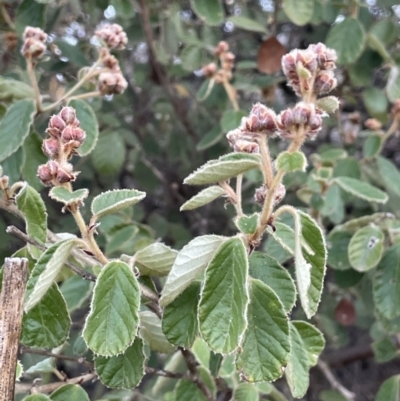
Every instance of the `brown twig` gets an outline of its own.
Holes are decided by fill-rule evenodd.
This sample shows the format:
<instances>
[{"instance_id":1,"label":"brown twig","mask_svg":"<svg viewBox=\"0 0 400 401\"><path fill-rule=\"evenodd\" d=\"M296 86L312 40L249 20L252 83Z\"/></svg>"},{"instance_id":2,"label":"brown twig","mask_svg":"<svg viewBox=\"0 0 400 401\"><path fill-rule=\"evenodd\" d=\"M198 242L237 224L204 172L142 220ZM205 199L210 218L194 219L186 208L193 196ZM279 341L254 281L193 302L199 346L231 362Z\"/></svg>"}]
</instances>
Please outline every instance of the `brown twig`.
<instances>
[{"instance_id":1,"label":"brown twig","mask_svg":"<svg viewBox=\"0 0 400 401\"><path fill-rule=\"evenodd\" d=\"M188 117L181 104L175 95L174 91L168 77L164 72L163 68L157 60L154 45L154 37L150 21L150 17L147 0L139 0L141 10L140 15L142 25L148 48L150 62L156 74L158 79L163 87L169 100L173 107L176 114L179 118L181 123L191 138L196 142L197 140L197 136L189 121Z\"/></svg>"}]
</instances>

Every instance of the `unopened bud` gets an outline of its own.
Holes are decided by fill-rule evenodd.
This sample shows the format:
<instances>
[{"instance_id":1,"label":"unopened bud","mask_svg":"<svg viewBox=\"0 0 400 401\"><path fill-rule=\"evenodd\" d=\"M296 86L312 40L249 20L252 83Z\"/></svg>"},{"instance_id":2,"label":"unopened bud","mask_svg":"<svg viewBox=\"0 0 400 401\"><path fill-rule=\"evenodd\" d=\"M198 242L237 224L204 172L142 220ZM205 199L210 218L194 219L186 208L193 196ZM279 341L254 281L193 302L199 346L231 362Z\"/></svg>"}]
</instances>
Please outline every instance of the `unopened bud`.
<instances>
[{"instance_id":1,"label":"unopened bud","mask_svg":"<svg viewBox=\"0 0 400 401\"><path fill-rule=\"evenodd\" d=\"M382 123L376 119L374 118L369 118L371 119L367 119L364 124L367 129L375 131L380 130L382 127Z\"/></svg>"},{"instance_id":2,"label":"unopened bud","mask_svg":"<svg viewBox=\"0 0 400 401\"><path fill-rule=\"evenodd\" d=\"M214 51L215 55L219 56L223 53L227 52L229 49L229 44L225 41L220 41Z\"/></svg>"},{"instance_id":3,"label":"unopened bud","mask_svg":"<svg viewBox=\"0 0 400 401\"><path fill-rule=\"evenodd\" d=\"M56 178L57 182L61 184L69 182L72 182L76 180L76 176L77 174L72 171L72 167L73 166L68 163L64 163L62 167L61 165L58 170Z\"/></svg>"},{"instance_id":4,"label":"unopened bud","mask_svg":"<svg viewBox=\"0 0 400 401\"><path fill-rule=\"evenodd\" d=\"M33 38L43 42L45 42L47 38L47 35L42 29L34 27L28 26L24 29L23 38L25 40L28 38Z\"/></svg>"},{"instance_id":5,"label":"unopened bud","mask_svg":"<svg viewBox=\"0 0 400 401\"><path fill-rule=\"evenodd\" d=\"M297 104L293 110L293 124L298 125L306 125L309 120L311 116L315 109L310 104L302 103L302 102Z\"/></svg>"},{"instance_id":6,"label":"unopened bud","mask_svg":"<svg viewBox=\"0 0 400 401\"><path fill-rule=\"evenodd\" d=\"M285 186L281 183L280 183L275 191L274 196L274 206L282 201L286 194L286 190Z\"/></svg>"},{"instance_id":7,"label":"unopened bud","mask_svg":"<svg viewBox=\"0 0 400 401\"><path fill-rule=\"evenodd\" d=\"M64 122L68 125L76 125L76 113L74 108L70 107L63 107L61 111L60 110L59 115Z\"/></svg>"},{"instance_id":8,"label":"unopened bud","mask_svg":"<svg viewBox=\"0 0 400 401\"><path fill-rule=\"evenodd\" d=\"M236 129L229 131L226 136L229 143L231 147L235 147L234 146L237 140L239 140L241 135L241 130L239 129Z\"/></svg>"},{"instance_id":9,"label":"unopened bud","mask_svg":"<svg viewBox=\"0 0 400 401\"><path fill-rule=\"evenodd\" d=\"M257 189L256 188L255 197L256 202L260 204L264 204L265 200L266 197L268 192L268 187L267 189L266 185L263 185Z\"/></svg>"},{"instance_id":10,"label":"unopened bud","mask_svg":"<svg viewBox=\"0 0 400 401\"><path fill-rule=\"evenodd\" d=\"M276 120L277 118L275 112L271 109L265 106L260 103L256 103L252 108L252 109L246 123L246 129L252 132L258 132L266 134L271 135L275 133L277 129L277 124Z\"/></svg>"},{"instance_id":11,"label":"unopened bud","mask_svg":"<svg viewBox=\"0 0 400 401\"><path fill-rule=\"evenodd\" d=\"M235 152L254 153L259 153L260 151L259 145L257 143L249 141L242 139L238 139L234 144L233 148Z\"/></svg>"},{"instance_id":12,"label":"unopened bud","mask_svg":"<svg viewBox=\"0 0 400 401\"><path fill-rule=\"evenodd\" d=\"M337 81L333 74L333 71L321 71L316 78L314 84L314 93L319 94L324 94L328 93L332 90L337 86Z\"/></svg>"},{"instance_id":13,"label":"unopened bud","mask_svg":"<svg viewBox=\"0 0 400 401\"><path fill-rule=\"evenodd\" d=\"M59 154L60 148L60 144L58 139L54 138L48 138L43 141L42 146L42 150L45 155L50 158L57 158Z\"/></svg>"},{"instance_id":14,"label":"unopened bud","mask_svg":"<svg viewBox=\"0 0 400 401\"><path fill-rule=\"evenodd\" d=\"M120 73L108 72L104 72L99 75L98 84L98 88L102 95L120 94L124 92L128 85L128 84L124 77Z\"/></svg>"},{"instance_id":15,"label":"unopened bud","mask_svg":"<svg viewBox=\"0 0 400 401\"><path fill-rule=\"evenodd\" d=\"M115 49L124 49L128 41L127 36L123 29L120 25L116 24L109 24L100 29L95 32L95 35L102 39L106 45L110 48Z\"/></svg>"},{"instance_id":16,"label":"unopened bud","mask_svg":"<svg viewBox=\"0 0 400 401\"><path fill-rule=\"evenodd\" d=\"M283 73L290 79L295 78L293 77L297 75L296 67L298 67L296 65L297 49L296 49L282 57L281 61Z\"/></svg>"},{"instance_id":17,"label":"unopened bud","mask_svg":"<svg viewBox=\"0 0 400 401\"><path fill-rule=\"evenodd\" d=\"M36 38L30 37L25 40L23 46L21 50L22 55L27 58L38 58L42 57L46 49L46 45L41 41L37 40Z\"/></svg>"},{"instance_id":18,"label":"unopened bud","mask_svg":"<svg viewBox=\"0 0 400 401\"><path fill-rule=\"evenodd\" d=\"M46 131L48 134L55 138L60 138L62 132L66 125L65 121L58 115L54 115L50 118L49 122L48 127Z\"/></svg>"},{"instance_id":19,"label":"unopened bud","mask_svg":"<svg viewBox=\"0 0 400 401\"><path fill-rule=\"evenodd\" d=\"M71 125L68 125L63 131L61 137L64 142L76 141L80 144L82 144L86 136L86 135L85 131L78 127L75 127Z\"/></svg>"},{"instance_id":20,"label":"unopened bud","mask_svg":"<svg viewBox=\"0 0 400 401\"><path fill-rule=\"evenodd\" d=\"M51 185L53 180L56 178L58 172L59 166L58 162L54 161L50 161L45 164L38 167L37 175L42 182L46 185Z\"/></svg>"},{"instance_id":21,"label":"unopened bud","mask_svg":"<svg viewBox=\"0 0 400 401\"><path fill-rule=\"evenodd\" d=\"M217 69L217 65L214 63L210 63L206 65L201 69L202 73L205 77L210 78L216 73Z\"/></svg>"},{"instance_id":22,"label":"unopened bud","mask_svg":"<svg viewBox=\"0 0 400 401\"><path fill-rule=\"evenodd\" d=\"M118 61L114 56L110 55L108 55L103 61L103 65L104 67L109 69L114 72L120 72L119 62Z\"/></svg>"}]
</instances>

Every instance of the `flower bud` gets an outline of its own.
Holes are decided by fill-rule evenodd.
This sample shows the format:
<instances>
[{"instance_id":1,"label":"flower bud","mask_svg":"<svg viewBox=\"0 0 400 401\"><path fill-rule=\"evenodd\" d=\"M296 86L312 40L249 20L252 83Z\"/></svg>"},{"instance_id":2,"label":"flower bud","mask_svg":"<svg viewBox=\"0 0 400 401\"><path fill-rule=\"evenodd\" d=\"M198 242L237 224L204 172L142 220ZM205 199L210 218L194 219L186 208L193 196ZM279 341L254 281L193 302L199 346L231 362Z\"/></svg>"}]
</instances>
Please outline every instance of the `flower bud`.
<instances>
[{"instance_id":1,"label":"flower bud","mask_svg":"<svg viewBox=\"0 0 400 401\"><path fill-rule=\"evenodd\" d=\"M127 36L123 29L120 25L116 24L109 24L100 29L95 32L95 35L102 39L109 48L116 49L124 49L128 41Z\"/></svg>"},{"instance_id":2,"label":"flower bud","mask_svg":"<svg viewBox=\"0 0 400 401\"><path fill-rule=\"evenodd\" d=\"M42 57L46 49L46 46L43 42L36 39L32 37L26 39L21 50L21 53L24 57L29 58L38 58Z\"/></svg>"},{"instance_id":3,"label":"flower bud","mask_svg":"<svg viewBox=\"0 0 400 401\"><path fill-rule=\"evenodd\" d=\"M76 113L74 108L70 107L63 107L61 111L59 113L59 117L68 125L75 125L76 121Z\"/></svg>"},{"instance_id":4,"label":"flower bud","mask_svg":"<svg viewBox=\"0 0 400 401\"><path fill-rule=\"evenodd\" d=\"M77 142L80 144L78 146L83 143L84 139L85 139L86 135L85 131L78 127L75 127L71 125L68 125L63 131L61 137L61 138L64 142L68 142L73 141Z\"/></svg>"},{"instance_id":5,"label":"flower bud","mask_svg":"<svg viewBox=\"0 0 400 401\"><path fill-rule=\"evenodd\" d=\"M128 85L128 84L124 77L120 73L108 72L104 72L99 75L98 82L98 88L102 95L120 94L124 92Z\"/></svg>"},{"instance_id":6,"label":"flower bud","mask_svg":"<svg viewBox=\"0 0 400 401\"><path fill-rule=\"evenodd\" d=\"M45 42L47 38L47 34L42 30L40 28L30 27L32 26L27 26L24 31L23 36L24 41L26 41L27 38L33 38L39 41L44 42Z\"/></svg>"},{"instance_id":7,"label":"flower bud","mask_svg":"<svg viewBox=\"0 0 400 401\"><path fill-rule=\"evenodd\" d=\"M49 122L48 127L46 131L48 134L55 138L60 138L62 132L66 125L65 121L58 115L54 115L50 118Z\"/></svg>"},{"instance_id":8,"label":"flower bud","mask_svg":"<svg viewBox=\"0 0 400 401\"><path fill-rule=\"evenodd\" d=\"M217 69L217 65L214 63L210 63L206 65L201 69L202 73L205 77L210 78L216 73Z\"/></svg>"},{"instance_id":9,"label":"flower bud","mask_svg":"<svg viewBox=\"0 0 400 401\"><path fill-rule=\"evenodd\" d=\"M64 163L63 165L59 167L56 178L57 182L61 184L69 182L72 182L76 180L77 173L72 172L72 165L68 163Z\"/></svg>"},{"instance_id":10,"label":"flower bud","mask_svg":"<svg viewBox=\"0 0 400 401\"><path fill-rule=\"evenodd\" d=\"M285 196L286 194L286 189L285 187L281 182L276 189L274 195L274 205L275 205L281 202Z\"/></svg>"},{"instance_id":11,"label":"flower bud","mask_svg":"<svg viewBox=\"0 0 400 401\"><path fill-rule=\"evenodd\" d=\"M9 185L9 177L5 175L0 177L0 190L2 190L3 191L8 189Z\"/></svg>"},{"instance_id":12,"label":"flower bud","mask_svg":"<svg viewBox=\"0 0 400 401\"><path fill-rule=\"evenodd\" d=\"M57 158L59 154L60 148L60 144L58 139L54 138L48 138L43 141L42 146L42 150L45 155L50 158Z\"/></svg>"},{"instance_id":13,"label":"flower bud","mask_svg":"<svg viewBox=\"0 0 400 401\"><path fill-rule=\"evenodd\" d=\"M263 185L257 189L256 188L255 197L255 201L260 204L264 204L268 191L268 189L265 184Z\"/></svg>"},{"instance_id":14,"label":"flower bud","mask_svg":"<svg viewBox=\"0 0 400 401\"><path fill-rule=\"evenodd\" d=\"M220 56L223 53L227 52L229 49L229 44L225 41L220 41L214 51L214 53L216 56Z\"/></svg>"},{"instance_id":15,"label":"flower bud","mask_svg":"<svg viewBox=\"0 0 400 401\"><path fill-rule=\"evenodd\" d=\"M120 72L119 62L118 61L114 56L110 55L109 55L103 59L103 65L104 67L109 69L114 72Z\"/></svg>"},{"instance_id":16,"label":"flower bud","mask_svg":"<svg viewBox=\"0 0 400 401\"><path fill-rule=\"evenodd\" d=\"M297 75L296 68L297 48L289 53L283 56L281 60L282 68L283 72L289 79L293 78Z\"/></svg>"},{"instance_id":17,"label":"flower bud","mask_svg":"<svg viewBox=\"0 0 400 401\"><path fill-rule=\"evenodd\" d=\"M317 76L314 83L314 93L318 94L324 94L328 93L336 87L337 83L337 81L334 76L333 71L321 71Z\"/></svg>"},{"instance_id":18,"label":"flower bud","mask_svg":"<svg viewBox=\"0 0 400 401\"><path fill-rule=\"evenodd\" d=\"M246 129L251 132L258 132L270 135L274 134L277 130L276 115L272 109L268 108L260 103L256 103L252 108L249 117L246 122Z\"/></svg>"},{"instance_id":19,"label":"flower bud","mask_svg":"<svg viewBox=\"0 0 400 401\"><path fill-rule=\"evenodd\" d=\"M236 129L229 131L226 136L229 143L231 147L235 147L234 146L237 140L239 140L241 135L242 134L240 129Z\"/></svg>"},{"instance_id":20,"label":"flower bud","mask_svg":"<svg viewBox=\"0 0 400 401\"><path fill-rule=\"evenodd\" d=\"M312 107L312 105L304 103L303 104L302 102L297 104L293 110L293 124L296 125L306 125L309 120L312 114L315 110L316 109Z\"/></svg>"},{"instance_id":21,"label":"flower bud","mask_svg":"<svg viewBox=\"0 0 400 401\"><path fill-rule=\"evenodd\" d=\"M234 143L233 148L235 152L254 153L259 153L260 151L259 145L257 143L249 141L243 139L239 139Z\"/></svg>"},{"instance_id":22,"label":"flower bud","mask_svg":"<svg viewBox=\"0 0 400 401\"><path fill-rule=\"evenodd\" d=\"M42 182L46 185L51 185L53 180L56 178L58 172L59 166L58 162L54 161L50 161L45 164L38 167L37 175Z\"/></svg>"},{"instance_id":23,"label":"flower bud","mask_svg":"<svg viewBox=\"0 0 400 401\"><path fill-rule=\"evenodd\" d=\"M279 129L281 130L285 130L290 128L294 123L293 117L293 113L292 109L286 109L279 114L277 118L277 124Z\"/></svg>"},{"instance_id":24,"label":"flower bud","mask_svg":"<svg viewBox=\"0 0 400 401\"><path fill-rule=\"evenodd\" d=\"M380 130L382 127L382 123L376 119L374 118L369 118L371 119L367 119L364 124L367 129L375 131Z\"/></svg>"}]
</instances>

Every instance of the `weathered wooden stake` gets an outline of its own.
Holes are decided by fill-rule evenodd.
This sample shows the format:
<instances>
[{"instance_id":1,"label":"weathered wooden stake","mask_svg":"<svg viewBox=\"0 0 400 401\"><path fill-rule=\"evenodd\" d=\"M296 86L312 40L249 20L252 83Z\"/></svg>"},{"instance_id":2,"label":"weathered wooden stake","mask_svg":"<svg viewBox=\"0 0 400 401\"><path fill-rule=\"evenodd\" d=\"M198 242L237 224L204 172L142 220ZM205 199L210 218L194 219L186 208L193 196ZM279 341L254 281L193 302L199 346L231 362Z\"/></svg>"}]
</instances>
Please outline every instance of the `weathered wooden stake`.
<instances>
[{"instance_id":1,"label":"weathered wooden stake","mask_svg":"<svg viewBox=\"0 0 400 401\"><path fill-rule=\"evenodd\" d=\"M3 273L2 290L0 296L0 401L14 401L15 374L17 362L18 346L21 331L23 312L23 304L27 280L29 272L28 265L28 260L24 258L6 258Z\"/></svg>"}]
</instances>

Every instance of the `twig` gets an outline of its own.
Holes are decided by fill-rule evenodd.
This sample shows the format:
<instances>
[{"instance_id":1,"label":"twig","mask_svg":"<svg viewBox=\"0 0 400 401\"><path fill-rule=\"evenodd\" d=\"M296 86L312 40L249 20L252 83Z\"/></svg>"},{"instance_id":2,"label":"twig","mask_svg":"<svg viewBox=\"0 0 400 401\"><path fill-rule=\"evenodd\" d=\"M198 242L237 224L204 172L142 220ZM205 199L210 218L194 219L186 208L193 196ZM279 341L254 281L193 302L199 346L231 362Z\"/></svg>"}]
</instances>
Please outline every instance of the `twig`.
<instances>
[{"instance_id":1,"label":"twig","mask_svg":"<svg viewBox=\"0 0 400 401\"><path fill-rule=\"evenodd\" d=\"M14 398L14 391L15 375L17 363L18 345L22 327L23 307L24 296L29 272L27 258L6 258L5 262L2 285L2 290L0 296L0 394L0 401L12 401Z\"/></svg>"},{"instance_id":2,"label":"twig","mask_svg":"<svg viewBox=\"0 0 400 401\"><path fill-rule=\"evenodd\" d=\"M7 24L12 30L15 30L15 25L11 19L11 18L6 8L6 4L3 2L1 2L0 5L1 15L2 15L4 20Z\"/></svg>"},{"instance_id":3,"label":"twig","mask_svg":"<svg viewBox=\"0 0 400 401\"><path fill-rule=\"evenodd\" d=\"M355 400L355 394L343 386L336 378L326 363L320 359L319 360L317 364L317 365L328 381L332 387L341 393L348 401L352 401Z\"/></svg>"},{"instance_id":4,"label":"twig","mask_svg":"<svg viewBox=\"0 0 400 401\"><path fill-rule=\"evenodd\" d=\"M190 379L186 374L177 372L172 372L161 369L157 369L149 367L146 367L145 369L145 373L148 374L154 374L159 376L164 377L179 379L185 378Z\"/></svg>"},{"instance_id":5,"label":"twig","mask_svg":"<svg viewBox=\"0 0 400 401\"><path fill-rule=\"evenodd\" d=\"M31 58L27 58L26 63L27 72L32 86L34 91L36 109L39 114L42 110L41 96L40 91L36 77L35 73L34 68L33 60Z\"/></svg>"},{"instance_id":6,"label":"twig","mask_svg":"<svg viewBox=\"0 0 400 401\"><path fill-rule=\"evenodd\" d=\"M179 101L176 97L170 82L162 67L157 60L154 45L154 40L153 33L150 21L150 18L147 0L139 0L141 10L140 15L141 20L144 33L148 48L150 62L159 80L165 91L167 96L173 107L176 114L179 118L182 125L183 125L187 132L194 141L197 141L197 136L189 121L189 120Z\"/></svg>"},{"instance_id":7,"label":"twig","mask_svg":"<svg viewBox=\"0 0 400 401\"><path fill-rule=\"evenodd\" d=\"M83 93L78 95L72 96L67 99L69 103L72 100L81 99L85 99L89 98L102 96L100 91L93 91L91 92Z\"/></svg>"}]
</instances>

